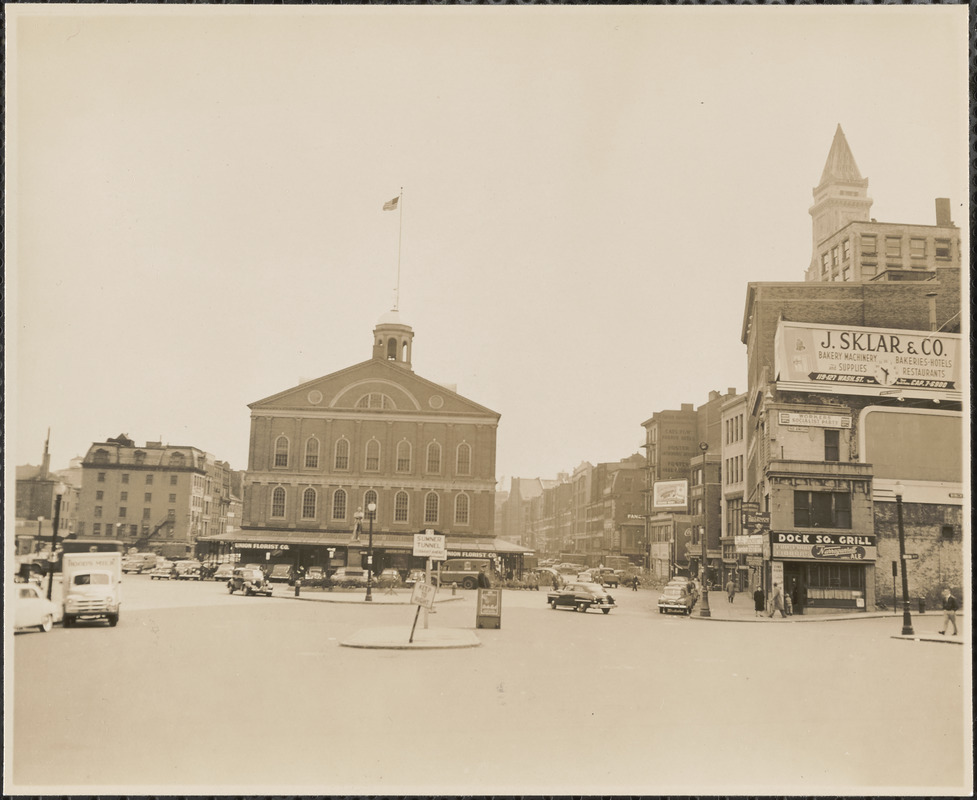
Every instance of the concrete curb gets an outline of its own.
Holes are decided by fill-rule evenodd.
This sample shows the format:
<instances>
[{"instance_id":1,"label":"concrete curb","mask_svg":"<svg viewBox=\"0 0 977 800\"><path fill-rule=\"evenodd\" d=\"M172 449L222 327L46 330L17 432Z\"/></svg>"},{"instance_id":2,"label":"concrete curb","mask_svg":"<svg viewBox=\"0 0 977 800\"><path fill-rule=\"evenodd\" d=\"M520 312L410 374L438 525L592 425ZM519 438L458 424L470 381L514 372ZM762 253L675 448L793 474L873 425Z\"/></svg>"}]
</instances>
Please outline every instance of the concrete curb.
<instances>
[{"instance_id":1,"label":"concrete curb","mask_svg":"<svg viewBox=\"0 0 977 800\"><path fill-rule=\"evenodd\" d=\"M341 646L354 648L373 649L422 650L479 647L481 643L472 630L454 628L414 629L413 641L410 641L410 627L402 626L394 628L374 628L358 631L346 640L341 642Z\"/></svg>"},{"instance_id":2,"label":"concrete curb","mask_svg":"<svg viewBox=\"0 0 977 800\"><path fill-rule=\"evenodd\" d=\"M964 643L961 637L958 636L925 634L901 635L892 635L891 639L899 639L907 641L927 642L956 645L963 645Z\"/></svg>"}]
</instances>

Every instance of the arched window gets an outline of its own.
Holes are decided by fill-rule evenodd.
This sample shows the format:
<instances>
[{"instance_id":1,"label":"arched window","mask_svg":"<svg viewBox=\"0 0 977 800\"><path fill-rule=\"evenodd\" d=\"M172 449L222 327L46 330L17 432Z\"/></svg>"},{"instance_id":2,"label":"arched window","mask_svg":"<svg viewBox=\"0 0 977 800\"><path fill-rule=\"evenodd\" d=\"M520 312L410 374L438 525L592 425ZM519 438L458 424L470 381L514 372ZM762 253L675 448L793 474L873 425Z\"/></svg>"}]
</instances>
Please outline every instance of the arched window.
<instances>
[{"instance_id":1,"label":"arched window","mask_svg":"<svg viewBox=\"0 0 977 800\"><path fill-rule=\"evenodd\" d=\"M436 442L431 442L427 448L427 473L440 473L441 469L441 446Z\"/></svg>"},{"instance_id":2,"label":"arched window","mask_svg":"<svg viewBox=\"0 0 977 800\"><path fill-rule=\"evenodd\" d=\"M389 338L387 345L387 360L397 360L397 341L393 338Z\"/></svg>"},{"instance_id":3,"label":"arched window","mask_svg":"<svg viewBox=\"0 0 977 800\"><path fill-rule=\"evenodd\" d=\"M273 491L272 495L271 512L271 517L279 518L283 518L285 514L286 490L282 487L276 487Z\"/></svg>"},{"instance_id":4,"label":"arched window","mask_svg":"<svg viewBox=\"0 0 977 800\"><path fill-rule=\"evenodd\" d=\"M344 520L346 516L347 496L345 490L339 489L334 492L333 498L332 519L337 520Z\"/></svg>"},{"instance_id":5,"label":"arched window","mask_svg":"<svg viewBox=\"0 0 977 800\"><path fill-rule=\"evenodd\" d=\"M335 470L349 470L349 457L350 445L348 439L342 438L337 441L335 449Z\"/></svg>"},{"instance_id":6,"label":"arched window","mask_svg":"<svg viewBox=\"0 0 977 800\"><path fill-rule=\"evenodd\" d=\"M355 408L378 409L395 409L396 407L391 398L387 395L382 393L373 392L362 396L356 401Z\"/></svg>"},{"instance_id":7,"label":"arched window","mask_svg":"<svg viewBox=\"0 0 977 800\"><path fill-rule=\"evenodd\" d=\"M425 498L425 523L430 524L438 523L439 511L439 497L437 493L432 491L427 494Z\"/></svg>"},{"instance_id":8,"label":"arched window","mask_svg":"<svg viewBox=\"0 0 977 800\"><path fill-rule=\"evenodd\" d=\"M316 490L310 487L304 491L303 496L302 515L303 519L314 519L316 516L317 497Z\"/></svg>"},{"instance_id":9,"label":"arched window","mask_svg":"<svg viewBox=\"0 0 977 800\"><path fill-rule=\"evenodd\" d=\"M409 516L409 497L407 492L403 491L399 491L395 497L395 503L394 522L408 522Z\"/></svg>"},{"instance_id":10,"label":"arched window","mask_svg":"<svg viewBox=\"0 0 977 800\"><path fill-rule=\"evenodd\" d=\"M371 439L366 445L365 471L379 471L380 467L380 442L375 439Z\"/></svg>"},{"instance_id":11,"label":"arched window","mask_svg":"<svg viewBox=\"0 0 977 800\"><path fill-rule=\"evenodd\" d=\"M405 440L397 444L397 472L411 472L411 463L412 451L411 444Z\"/></svg>"},{"instance_id":12,"label":"arched window","mask_svg":"<svg viewBox=\"0 0 977 800\"><path fill-rule=\"evenodd\" d=\"M368 490L365 494L363 508L366 511L368 519L369 513L369 504L371 503L378 504L378 496L376 490ZM379 513L379 507L374 512L374 520L376 520Z\"/></svg>"},{"instance_id":13,"label":"arched window","mask_svg":"<svg viewBox=\"0 0 977 800\"><path fill-rule=\"evenodd\" d=\"M462 443L457 447L456 464L456 473L459 475L471 475L471 446L466 443Z\"/></svg>"},{"instance_id":14,"label":"arched window","mask_svg":"<svg viewBox=\"0 0 977 800\"><path fill-rule=\"evenodd\" d=\"M458 494L455 499L455 524L460 525L468 525L470 520L470 500L467 494Z\"/></svg>"},{"instance_id":15,"label":"arched window","mask_svg":"<svg viewBox=\"0 0 977 800\"><path fill-rule=\"evenodd\" d=\"M306 441L305 460L305 468L316 469L319 465L319 442L315 437L311 437Z\"/></svg>"},{"instance_id":16,"label":"arched window","mask_svg":"<svg viewBox=\"0 0 977 800\"><path fill-rule=\"evenodd\" d=\"M286 436L282 435L276 438L275 446L274 467L288 467L289 442Z\"/></svg>"}]
</instances>

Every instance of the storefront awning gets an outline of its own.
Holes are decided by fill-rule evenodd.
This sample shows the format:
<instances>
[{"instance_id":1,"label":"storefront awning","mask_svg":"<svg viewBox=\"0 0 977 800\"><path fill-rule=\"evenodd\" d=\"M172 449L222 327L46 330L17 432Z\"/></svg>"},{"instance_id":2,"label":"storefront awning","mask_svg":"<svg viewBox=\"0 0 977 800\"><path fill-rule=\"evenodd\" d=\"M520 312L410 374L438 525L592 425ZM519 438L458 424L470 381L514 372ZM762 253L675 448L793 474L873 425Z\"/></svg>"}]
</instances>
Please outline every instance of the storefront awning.
<instances>
[{"instance_id":1,"label":"storefront awning","mask_svg":"<svg viewBox=\"0 0 977 800\"><path fill-rule=\"evenodd\" d=\"M251 530L199 537L196 542L235 545L239 543L249 545L251 549L259 549L262 544L268 544L270 549L280 549L281 545L297 546L301 545L330 547L367 548L370 542L368 533L362 533L355 540L351 533L337 532L302 532L270 529L261 531ZM497 538L490 537L466 538L447 535L446 546L449 555L484 554L533 554L534 550ZM380 532L373 535L373 549L413 551L413 533L403 534Z\"/></svg>"}]
</instances>

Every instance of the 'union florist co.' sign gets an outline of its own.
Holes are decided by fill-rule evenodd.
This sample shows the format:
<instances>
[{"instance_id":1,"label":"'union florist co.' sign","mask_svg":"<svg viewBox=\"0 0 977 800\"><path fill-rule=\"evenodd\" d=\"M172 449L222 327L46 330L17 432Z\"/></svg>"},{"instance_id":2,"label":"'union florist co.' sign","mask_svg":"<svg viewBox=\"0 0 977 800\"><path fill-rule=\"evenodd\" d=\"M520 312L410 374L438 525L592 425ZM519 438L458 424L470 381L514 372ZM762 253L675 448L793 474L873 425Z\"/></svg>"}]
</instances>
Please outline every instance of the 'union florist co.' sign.
<instances>
[{"instance_id":1,"label":"'union florist co.' sign","mask_svg":"<svg viewBox=\"0 0 977 800\"><path fill-rule=\"evenodd\" d=\"M875 535L786 532L771 532L772 557L782 559L853 562L866 561L874 562L877 557Z\"/></svg>"},{"instance_id":2,"label":"'union florist co.' sign","mask_svg":"<svg viewBox=\"0 0 977 800\"><path fill-rule=\"evenodd\" d=\"M959 335L934 332L828 325L810 325L780 320L775 337L775 366L779 388L789 391L828 391L846 394L873 395L900 395L909 397L959 399L961 395L961 339Z\"/></svg>"}]
</instances>

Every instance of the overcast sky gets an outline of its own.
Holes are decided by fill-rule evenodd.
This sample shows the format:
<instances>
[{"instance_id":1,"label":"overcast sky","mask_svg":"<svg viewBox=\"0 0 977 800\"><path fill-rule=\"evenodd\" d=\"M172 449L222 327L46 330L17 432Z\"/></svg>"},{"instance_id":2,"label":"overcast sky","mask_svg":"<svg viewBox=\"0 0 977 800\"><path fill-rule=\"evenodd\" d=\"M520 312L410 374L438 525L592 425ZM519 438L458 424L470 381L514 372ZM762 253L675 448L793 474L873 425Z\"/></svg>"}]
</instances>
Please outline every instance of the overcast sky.
<instances>
[{"instance_id":1,"label":"overcast sky","mask_svg":"<svg viewBox=\"0 0 977 800\"><path fill-rule=\"evenodd\" d=\"M497 477L552 477L581 463L618 460L640 450L643 422L655 411L704 402L710 390L746 389L746 355L740 337L747 281L800 281L811 257L810 204L839 122L875 201L870 214L881 221L935 224L934 198L949 196L954 220L967 235L967 7L378 7L7 6L7 463L38 463L49 426L53 469L113 435L197 446L243 470L248 463L249 403L370 358L373 325L395 300L400 215L380 209L403 188L400 312L414 330L413 370L499 413Z\"/></svg>"}]
</instances>

